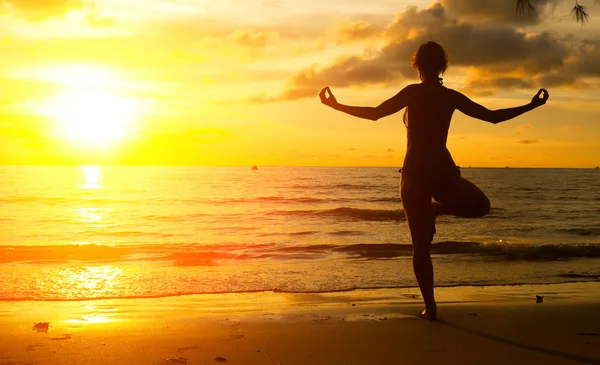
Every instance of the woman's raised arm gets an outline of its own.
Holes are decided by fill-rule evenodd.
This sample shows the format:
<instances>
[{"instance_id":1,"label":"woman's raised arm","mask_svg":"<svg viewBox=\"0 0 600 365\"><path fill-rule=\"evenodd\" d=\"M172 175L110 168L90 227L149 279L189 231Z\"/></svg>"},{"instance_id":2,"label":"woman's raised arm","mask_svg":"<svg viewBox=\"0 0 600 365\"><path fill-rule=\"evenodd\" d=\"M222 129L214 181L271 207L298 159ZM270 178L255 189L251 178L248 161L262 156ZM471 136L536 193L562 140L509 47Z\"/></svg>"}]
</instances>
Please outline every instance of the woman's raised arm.
<instances>
[{"instance_id":1,"label":"woman's raised arm","mask_svg":"<svg viewBox=\"0 0 600 365\"><path fill-rule=\"evenodd\" d=\"M466 115L495 124L511 119L540 106L545 104L549 97L549 93L544 89L540 89L536 95L532 99L530 103L517 107L494 110L490 110L475 102L459 92L454 91L456 98L456 103L455 107Z\"/></svg>"},{"instance_id":2,"label":"woman's raised arm","mask_svg":"<svg viewBox=\"0 0 600 365\"><path fill-rule=\"evenodd\" d=\"M409 86L407 86L394 96L376 107L366 107L345 105L338 103L335 97L332 93L329 87L323 88L319 94L322 103L332 108L357 117L374 121L397 112L407 106L408 100Z\"/></svg>"}]
</instances>

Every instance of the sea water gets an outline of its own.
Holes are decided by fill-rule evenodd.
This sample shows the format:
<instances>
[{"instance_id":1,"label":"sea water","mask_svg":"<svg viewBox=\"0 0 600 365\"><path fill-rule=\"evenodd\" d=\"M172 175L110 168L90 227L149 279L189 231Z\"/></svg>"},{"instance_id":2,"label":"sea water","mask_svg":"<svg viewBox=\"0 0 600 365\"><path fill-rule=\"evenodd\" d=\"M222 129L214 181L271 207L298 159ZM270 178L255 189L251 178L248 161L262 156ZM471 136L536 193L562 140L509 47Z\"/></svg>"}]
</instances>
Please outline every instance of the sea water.
<instances>
[{"instance_id":1,"label":"sea water","mask_svg":"<svg viewBox=\"0 0 600 365\"><path fill-rule=\"evenodd\" d=\"M412 272L410 234L402 209L399 191L400 174L397 167L261 167L253 172L249 167L1 166L0 177L0 300L72 300L106 298L162 297L195 294L269 291L292 292L330 292L356 289L412 287L417 285ZM479 186L491 198L492 210L485 218L471 219L444 216L437 219L437 234L432 248L437 286L479 286L557 283L579 281L600 281L600 170L587 169L504 169L464 168L461 175Z\"/></svg>"}]
</instances>

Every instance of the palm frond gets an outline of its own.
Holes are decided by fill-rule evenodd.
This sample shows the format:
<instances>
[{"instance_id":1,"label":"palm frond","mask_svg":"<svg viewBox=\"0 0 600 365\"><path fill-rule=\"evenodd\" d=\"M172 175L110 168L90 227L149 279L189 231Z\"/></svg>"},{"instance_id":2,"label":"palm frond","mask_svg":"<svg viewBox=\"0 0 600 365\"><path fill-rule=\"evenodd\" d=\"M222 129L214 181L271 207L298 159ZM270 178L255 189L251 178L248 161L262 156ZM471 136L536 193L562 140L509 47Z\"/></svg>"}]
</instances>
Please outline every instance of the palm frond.
<instances>
[{"instance_id":1,"label":"palm frond","mask_svg":"<svg viewBox=\"0 0 600 365\"><path fill-rule=\"evenodd\" d=\"M517 0L516 8L519 15L523 16L523 14L527 13L528 17L531 18L533 14L535 14L536 10L529 0Z\"/></svg>"},{"instance_id":2,"label":"palm frond","mask_svg":"<svg viewBox=\"0 0 600 365\"><path fill-rule=\"evenodd\" d=\"M588 21L589 14L587 13L587 9L576 1L575 5L571 11L571 15L576 19L577 23L586 24Z\"/></svg>"}]
</instances>

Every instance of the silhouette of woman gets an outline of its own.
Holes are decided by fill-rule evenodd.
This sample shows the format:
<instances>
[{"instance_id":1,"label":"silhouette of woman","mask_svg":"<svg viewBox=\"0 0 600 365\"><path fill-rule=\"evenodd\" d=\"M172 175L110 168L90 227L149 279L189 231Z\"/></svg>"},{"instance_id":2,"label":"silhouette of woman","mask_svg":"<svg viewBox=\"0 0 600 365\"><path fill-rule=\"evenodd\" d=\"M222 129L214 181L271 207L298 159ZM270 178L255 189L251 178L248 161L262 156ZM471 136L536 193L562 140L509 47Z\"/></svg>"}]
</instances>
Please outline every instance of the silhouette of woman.
<instances>
[{"instance_id":1,"label":"silhouette of woman","mask_svg":"<svg viewBox=\"0 0 600 365\"><path fill-rule=\"evenodd\" d=\"M433 289L434 277L430 251L431 245L435 231L435 220L437 216L446 214L464 217L482 217L490 211L490 201L477 186L462 177L446 145L451 118L454 111L458 110L469 116L495 124L511 119L542 105L548 100L549 94L545 89L540 89L528 104L513 108L490 110L474 102L460 92L444 87L441 76L446 70L448 65L447 56L443 48L434 41L420 45L412 60L412 65L419 75L421 83L408 85L397 94L377 107L364 107L343 105L338 102L328 87L323 88L319 95L322 103L337 110L357 117L375 121L381 118L395 113L406 107L403 120L407 130L407 150L403 165L400 191L401 198L411 234L413 249L413 268L426 306L419 316L431 320L437 319L437 309Z\"/></svg>"}]
</instances>

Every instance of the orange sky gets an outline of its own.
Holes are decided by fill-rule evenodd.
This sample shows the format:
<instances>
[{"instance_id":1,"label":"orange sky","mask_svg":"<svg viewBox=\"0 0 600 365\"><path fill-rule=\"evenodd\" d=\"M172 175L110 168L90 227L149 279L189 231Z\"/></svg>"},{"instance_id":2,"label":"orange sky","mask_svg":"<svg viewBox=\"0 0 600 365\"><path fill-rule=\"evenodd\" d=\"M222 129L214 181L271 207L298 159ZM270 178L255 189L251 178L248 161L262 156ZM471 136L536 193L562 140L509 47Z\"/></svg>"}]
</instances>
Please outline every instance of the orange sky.
<instances>
[{"instance_id":1,"label":"orange sky","mask_svg":"<svg viewBox=\"0 0 600 365\"><path fill-rule=\"evenodd\" d=\"M540 8L541 16L525 21L514 13L514 3L489 0L398 1L384 0L362 1L274 0L266 1L226 0L133 1L102 0L84 5L65 0L7 0L0 12L0 28L3 72L0 78L0 164L309 165L401 166L405 146L405 132L400 113L375 122L350 117L321 105L316 95L321 87L329 84L341 103L375 106L417 79L409 65L410 56L422 41L440 41L449 54L451 66L444 78L445 85L459 90L492 109L526 104L540 87L546 87L552 95L547 106L497 126L455 114L448 143L458 165L483 166L588 167L600 165L600 66L600 6L590 5L590 23L582 27L568 17L570 4Z\"/></svg>"}]
</instances>

